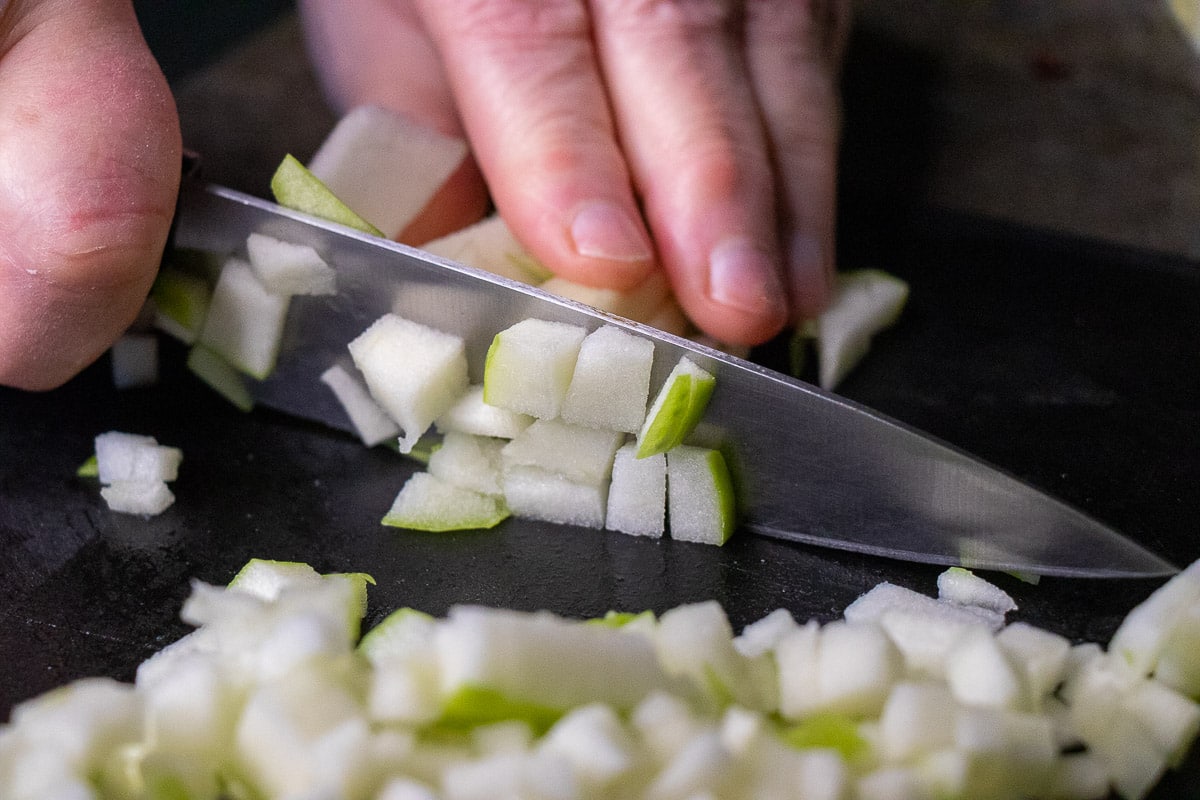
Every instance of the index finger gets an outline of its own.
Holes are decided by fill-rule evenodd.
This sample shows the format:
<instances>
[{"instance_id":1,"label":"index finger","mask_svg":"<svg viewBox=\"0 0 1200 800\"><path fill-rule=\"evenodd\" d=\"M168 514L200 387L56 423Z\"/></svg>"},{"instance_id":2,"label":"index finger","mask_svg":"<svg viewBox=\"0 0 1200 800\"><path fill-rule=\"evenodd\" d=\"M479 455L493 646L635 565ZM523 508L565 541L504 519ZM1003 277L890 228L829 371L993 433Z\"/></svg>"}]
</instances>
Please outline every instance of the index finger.
<instances>
[{"instance_id":1,"label":"index finger","mask_svg":"<svg viewBox=\"0 0 1200 800\"><path fill-rule=\"evenodd\" d=\"M639 211L616 134L593 47L589 12L583 0L423 0L418 3L429 31L444 60L462 120L500 212L526 246L555 272L582 283L624 289L638 285L654 267L654 251Z\"/></svg>"}]
</instances>

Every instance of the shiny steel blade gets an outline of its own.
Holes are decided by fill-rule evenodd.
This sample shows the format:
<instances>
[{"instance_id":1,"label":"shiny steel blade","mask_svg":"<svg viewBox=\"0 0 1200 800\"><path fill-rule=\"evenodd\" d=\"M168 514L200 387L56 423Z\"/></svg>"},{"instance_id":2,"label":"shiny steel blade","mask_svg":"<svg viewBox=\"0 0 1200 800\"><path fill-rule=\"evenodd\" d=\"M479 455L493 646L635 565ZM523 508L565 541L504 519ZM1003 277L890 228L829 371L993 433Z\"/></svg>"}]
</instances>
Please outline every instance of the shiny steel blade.
<instances>
[{"instance_id":1,"label":"shiny steel blade","mask_svg":"<svg viewBox=\"0 0 1200 800\"><path fill-rule=\"evenodd\" d=\"M246 236L254 231L314 247L338 270L337 296L293 298L278 368L266 381L250 383L257 403L348 431L352 429L341 407L318 376L335 362L351 367L346 345L378 317L389 311L464 337L476 382L493 334L529 316L594 327L607 323L647 336L655 342L655 386L683 354L716 375L717 386L698 435L727 454L737 485L741 527L761 535L924 563L1072 577L1137 577L1169 575L1177 569L1103 524L956 449L858 405L757 365L486 273L295 212L229 189L191 186L181 195L174 245L228 254L243 252Z\"/></svg>"}]
</instances>

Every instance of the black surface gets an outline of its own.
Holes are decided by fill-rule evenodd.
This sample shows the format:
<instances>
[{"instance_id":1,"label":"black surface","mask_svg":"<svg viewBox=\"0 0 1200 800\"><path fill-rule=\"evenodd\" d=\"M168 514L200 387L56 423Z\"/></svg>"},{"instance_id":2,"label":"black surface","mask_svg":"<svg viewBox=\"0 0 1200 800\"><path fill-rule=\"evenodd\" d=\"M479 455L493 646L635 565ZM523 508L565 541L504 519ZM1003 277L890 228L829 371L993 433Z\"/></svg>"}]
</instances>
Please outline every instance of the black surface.
<instances>
[{"instance_id":1,"label":"black surface","mask_svg":"<svg viewBox=\"0 0 1200 800\"><path fill-rule=\"evenodd\" d=\"M72 679L95 674L129 679L140 660L187 631L177 615L192 578L223 584L250 557L305 560L321 570L367 571L376 577L367 624L402 604L441 614L453 603L473 602L591 617L611 609L660 611L684 602L713 598L723 602L737 628L782 605L802 618L832 619L861 592L886 579L931 593L939 569L742 536L720 549L509 520L491 533L419 534L398 532L377 523L413 466L385 449L368 451L347 437L263 411L242 415L214 396L182 368L182 348L164 340L163 376L156 388L112 390L105 360L60 390L42 395L0 390L0 720L14 703ZM1200 556L1197 537L1200 418L1200 273L1190 264L944 215L928 215L870 246L844 248L845 265L884 267L911 280L912 299L899 325L878 339L871 355L843 386L844 393L961 446L1062 497L1181 565ZM96 434L111 429L150 434L185 451L174 507L150 520L108 512L93 480L74 477ZM1034 586L992 575L1022 606L1015 616L1080 640L1106 641L1123 615L1159 583L1047 579ZM1159 787L1158 798L1200 794L1200 756L1194 752L1184 769Z\"/></svg>"}]
</instances>

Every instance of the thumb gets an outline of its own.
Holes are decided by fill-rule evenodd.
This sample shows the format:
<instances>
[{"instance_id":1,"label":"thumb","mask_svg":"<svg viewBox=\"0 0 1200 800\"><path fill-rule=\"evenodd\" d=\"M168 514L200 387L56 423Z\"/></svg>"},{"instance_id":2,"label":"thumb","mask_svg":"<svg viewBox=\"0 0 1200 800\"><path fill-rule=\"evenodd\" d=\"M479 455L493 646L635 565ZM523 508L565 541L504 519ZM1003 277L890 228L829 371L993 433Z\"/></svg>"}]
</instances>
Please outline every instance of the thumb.
<instances>
[{"instance_id":1,"label":"thumb","mask_svg":"<svg viewBox=\"0 0 1200 800\"><path fill-rule=\"evenodd\" d=\"M141 36L131 3L121 0L13 0L0 9L0 176L0 361L0 383L36 391L60 385L104 352L134 318L152 283L171 222L179 181L181 150L179 124L169 88Z\"/></svg>"}]
</instances>

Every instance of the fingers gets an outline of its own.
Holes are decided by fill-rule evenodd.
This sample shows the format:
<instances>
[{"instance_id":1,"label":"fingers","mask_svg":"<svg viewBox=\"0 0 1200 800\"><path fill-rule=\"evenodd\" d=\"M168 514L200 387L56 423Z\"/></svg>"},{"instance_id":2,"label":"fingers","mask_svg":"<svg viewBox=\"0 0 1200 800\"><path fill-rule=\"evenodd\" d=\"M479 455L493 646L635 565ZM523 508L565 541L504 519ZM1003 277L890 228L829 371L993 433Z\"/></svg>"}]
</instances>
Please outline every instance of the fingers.
<instances>
[{"instance_id":1,"label":"fingers","mask_svg":"<svg viewBox=\"0 0 1200 800\"><path fill-rule=\"evenodd\" d=\"M130 3L101 0L46 0L40 3L12 2L0 17L0 198L0 383L27 389L47 389L62 383L101 354L135 317L153 280L172 217L180 173L180 135L172 97L142 38Z\"/></svg>"},{"instance_id":2,"label":"fingers","mask_svg":"<svg viewBox=\"0 0 1200 800\"><path fill-rule=\"evenodd\" d=\"M624 289L639 284L654 267L653 247L637 206L624 156L619 146L593 42L589 15L584 0L418 0L425 24L443 59L465 128L500 211L530 250L562 276L587 284Z\"/></svg>"},{"instance_id":3,"label":"fingers","mask_svg":"<svg viewBox=\"0 0 1200 800\"><path fill-rule=\"evenodd\" d=\"M833 286L836 206L836 174L841 109L836 81L848 28L849 4L843 0L818 0L807 4L784 0L758 0L747 3L746 50L751 81L772 152L779 202L780 243L794 322L817 315L828 303Z\"/></svg>"},{"instance_id":4,"label":"fingers","mask_svg":"<svg viewBox=\"0 0 1200 800\"><path fill-rule=\"evenodd\" d=\"M690 318L710 335L729 343L757 344L779 332L788 318L787 295L781 276L772 169L742 46L741 4L732 0L657 2L645 0L593 0L597 41L623 148L675 293Z\"/></svg>"}]
</instances>

